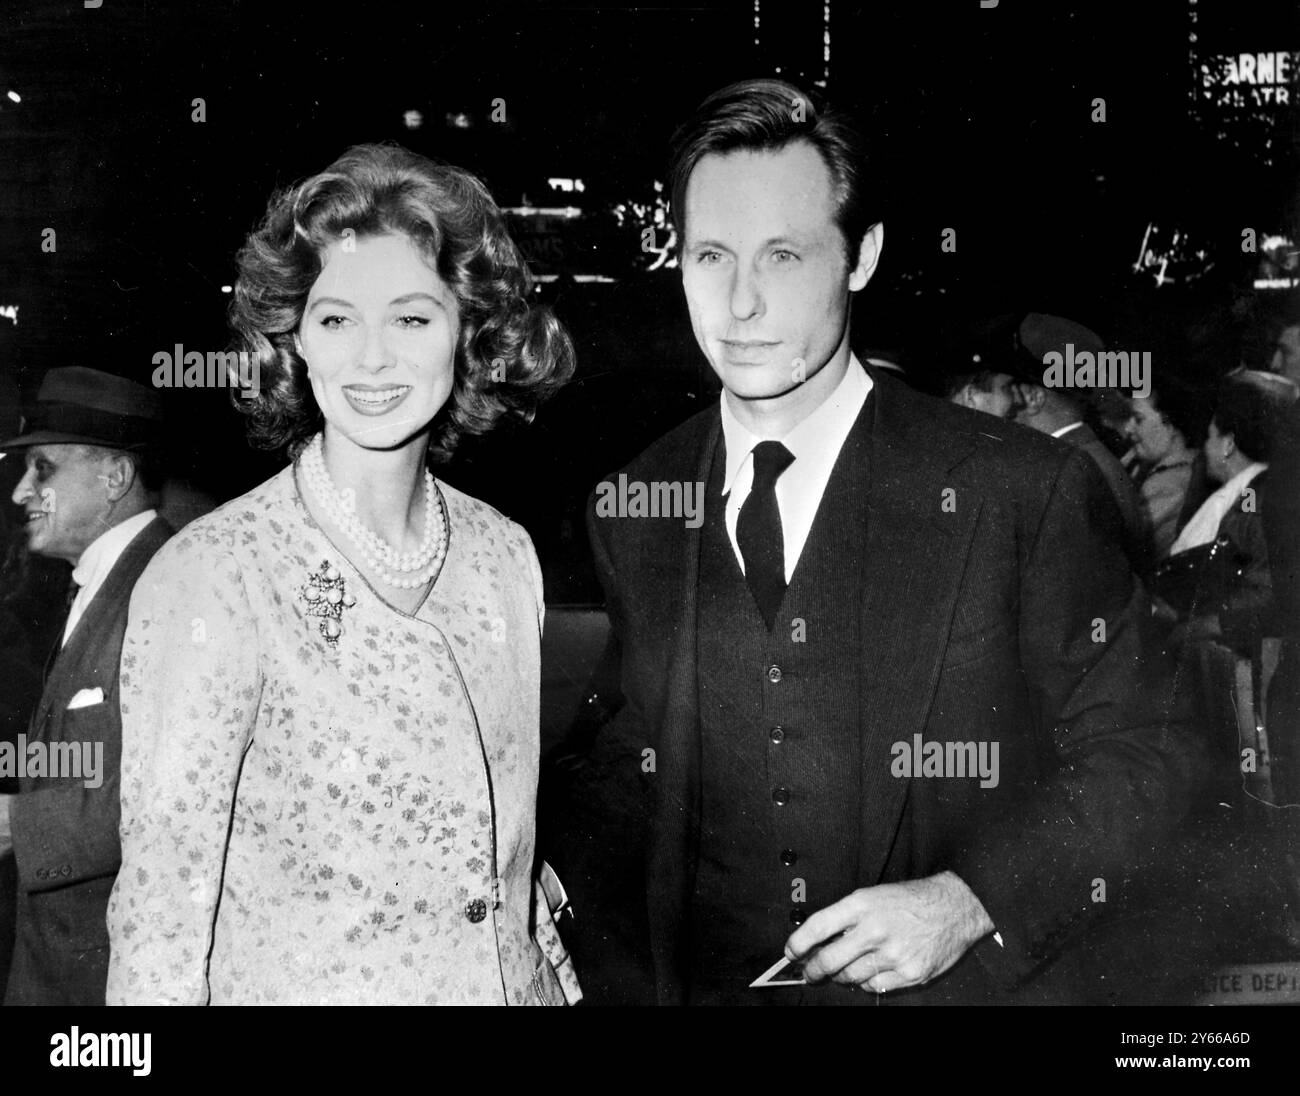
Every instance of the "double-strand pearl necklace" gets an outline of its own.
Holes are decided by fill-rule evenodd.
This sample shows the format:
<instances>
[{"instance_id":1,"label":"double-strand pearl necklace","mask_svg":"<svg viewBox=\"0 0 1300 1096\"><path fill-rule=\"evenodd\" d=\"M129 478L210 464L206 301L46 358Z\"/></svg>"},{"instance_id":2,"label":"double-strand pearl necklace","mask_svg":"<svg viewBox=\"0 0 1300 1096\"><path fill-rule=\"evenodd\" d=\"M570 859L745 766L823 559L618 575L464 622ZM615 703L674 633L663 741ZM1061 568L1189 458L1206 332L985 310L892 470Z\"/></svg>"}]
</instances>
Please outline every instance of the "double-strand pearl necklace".
<instances>
[{"instance_id":1,"label":"double-strand pearl necklace","mask_svg":"<svg viewBox=\"0 0 1300 1096\"><path fill-rule=\"evenodd\" d=\"M354 497L337 489L324 464L321 434L317 435L303 451L300 463L305 479L332 522L342 530L359 550L370 571L386 584L401 589L416 589L428 583L441 566L446 544L446 528L442 510L438 503L434 478L427 469L425 475L425 520L423 541L415 553L401 553L367 526L356 516Z\"/></svg>"}]
</instances>

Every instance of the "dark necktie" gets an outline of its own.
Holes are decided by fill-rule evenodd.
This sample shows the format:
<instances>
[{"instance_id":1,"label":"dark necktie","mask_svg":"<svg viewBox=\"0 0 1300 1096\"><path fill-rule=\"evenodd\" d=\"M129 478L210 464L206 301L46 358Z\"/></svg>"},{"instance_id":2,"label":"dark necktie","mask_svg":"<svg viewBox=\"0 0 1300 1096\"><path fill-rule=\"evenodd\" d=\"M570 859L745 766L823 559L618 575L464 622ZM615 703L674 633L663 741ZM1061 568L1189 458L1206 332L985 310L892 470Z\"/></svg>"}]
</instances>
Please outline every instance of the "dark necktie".
<instances>
[{"instance_id":1,"label":"dark necktie","mask_svg":"<svg viewBox=\"0 0 1300 1096\"><path fill-rule=\"evenodd\" d=\"M54 636L53 642L44 667L43 680L47 682L52 669L62 648L64 632L70 615L72 606L80 587L73 579L69 578L68 588L63 609L59 616L59 621Z\"/></svg>"},{"instance_id":2,"label":"dark necktie","mask_svg":"<svg viewBox=\"0 0 1300 1096\"><path fill-rule=\"evenodd\" d=\"M770 631L786 588L783 536L775 488L777 480L795 458L779 441L764 441L753 449L753 485L739 513L735 536L745 567L745 578L757 605Z\"/></svg>"}]
</instances>

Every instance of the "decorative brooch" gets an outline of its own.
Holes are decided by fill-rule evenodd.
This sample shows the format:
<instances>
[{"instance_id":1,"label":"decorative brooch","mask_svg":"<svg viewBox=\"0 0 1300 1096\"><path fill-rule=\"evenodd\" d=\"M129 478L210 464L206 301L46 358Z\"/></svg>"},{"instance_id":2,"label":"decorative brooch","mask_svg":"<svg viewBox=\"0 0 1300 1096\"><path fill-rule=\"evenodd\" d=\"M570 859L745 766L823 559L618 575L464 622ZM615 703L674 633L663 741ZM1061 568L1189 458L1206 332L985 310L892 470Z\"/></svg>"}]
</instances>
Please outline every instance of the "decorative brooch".
<instances>
[{"instance_id":1,"label":"decorative brooch","mask_svg":"<svg viewBox=\"0 0 1300 1096\"><path fill-rule=\"evenodd\" d=\"M342 631L340 620L344 609L353 607L356 603L355 597L346 590L344 580L337 567L324 559L318 572L309 574L307 582L300 590L300 596L307 602L307 615L321 618L319 625L320 633L331 647L336 647Z\"/></svg>"}]
</instances>

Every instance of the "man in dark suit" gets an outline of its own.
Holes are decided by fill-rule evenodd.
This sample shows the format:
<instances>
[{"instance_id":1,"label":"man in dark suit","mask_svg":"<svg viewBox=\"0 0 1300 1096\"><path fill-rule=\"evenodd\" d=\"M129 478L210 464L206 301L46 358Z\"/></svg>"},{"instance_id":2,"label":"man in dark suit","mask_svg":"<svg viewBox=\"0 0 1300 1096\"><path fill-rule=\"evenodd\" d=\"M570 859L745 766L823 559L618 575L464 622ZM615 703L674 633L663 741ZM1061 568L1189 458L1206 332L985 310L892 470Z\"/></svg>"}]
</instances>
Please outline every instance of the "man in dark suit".
<instances>
[{"instance_id":1,"label":"man in dark suit","mask_svg":"<svg viewBox=\"0 0 1300 1096\"><path fill-rule=\"evenodd\" d=\"M1044 386L1044 357L1055 352L1065 358L1068 349L1097 355L1106 349L1103 340L1091 330L1066 318L1031 312L1018 320L1011 355L1016 359L1010 367L1019 381L1020 398L1016 421L1083 450L1097 465L1117 506L1123 524L1120 534L1133 568L1141 573L1155 561L1150 529L1145 524L1141 500L1129 474L1084 419L1090 390Z\"/></svg>"},{"instance_id":2,"label":"man in dark suit","mask_svg":"<svg viewBox=\"0 0 1300 1096\"><path fill-rule=\"evenodd\" d=\"M1186 806L1201 750L1166 713L1167 684L1146 659L1140 635L1148 607L1118 544L1104 533L1115 507L1089 457L1017 426L915 393L880 370L866 371L849 351L849 299L870 280L884 243L860 140L845 120L787 83L764 79L713 94L675 136L670 182L693 332L725 388L720 402L674 430L595 491L588 526L621 655L622 707L605 734L622 759L614 766L647 792L648 935L659 1001L709 1003L923 1001L1066 1000L1079 993L1057 959L1106 909L1124 905L1139 864ZM783 957L801 962L809 987L748 988Z\"/></svg>"},{"instance_id":3,"label":"man in dark suit","mask_svg":"<svg viewBox=\"0 0 1300 1096\"><path fill-rule=\"evenodd\" d=\"M92 369L77 367L49 371L21 435L0 444L0 449L22 454L27 468L12 497L22 507L30 551L74 564L68 619L58 632L42 695L21 748L4 760L17 767L18 794L0 796L0 856L13 856L17 878L16 939L5 1004L104 1004L108 954L105 910L118 867L120 720L118 705L119 662L131 590L148 561L173 531L153 510L159 478L151 453L161 421L156 393L133 382Z\"/></svg>"}]
</instances>

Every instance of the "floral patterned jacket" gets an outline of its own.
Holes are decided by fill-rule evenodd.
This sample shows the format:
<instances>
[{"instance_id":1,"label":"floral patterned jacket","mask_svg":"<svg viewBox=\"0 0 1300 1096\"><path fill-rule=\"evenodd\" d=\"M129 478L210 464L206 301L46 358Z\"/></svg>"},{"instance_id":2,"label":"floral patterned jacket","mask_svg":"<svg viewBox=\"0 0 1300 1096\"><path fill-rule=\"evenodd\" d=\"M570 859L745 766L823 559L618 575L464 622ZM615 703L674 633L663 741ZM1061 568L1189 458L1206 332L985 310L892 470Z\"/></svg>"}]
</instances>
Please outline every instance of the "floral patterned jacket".
<instances>
[{"instance_id":1,"label":"floral patterned jacket","mask_svg":"<svg viewBox=\"0 0 1300 1096\"><path fill-rule=\"evenodd\" d=\"M539 741L540 629L543 611L540 571L528 535L493 509L443 484L449 531L447 559L431 593L414 615L396 610L378 595L309 516L291 466L246 495L187 526L157 555L134 589L122 661L122 866L110 900L108 1003L459 1003L562 1004L581 995L534 875L534 833Z\"/></svg>"}]
</instances>

